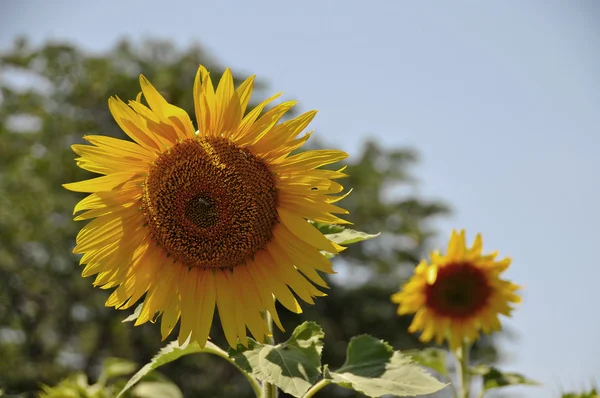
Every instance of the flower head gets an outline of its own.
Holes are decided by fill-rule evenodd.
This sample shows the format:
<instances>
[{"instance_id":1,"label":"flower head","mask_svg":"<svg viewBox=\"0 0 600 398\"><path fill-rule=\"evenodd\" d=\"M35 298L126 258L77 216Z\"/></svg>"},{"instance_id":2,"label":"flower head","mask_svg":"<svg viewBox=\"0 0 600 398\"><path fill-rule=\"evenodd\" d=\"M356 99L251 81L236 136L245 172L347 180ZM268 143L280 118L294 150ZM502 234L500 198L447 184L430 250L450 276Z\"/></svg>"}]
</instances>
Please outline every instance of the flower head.
<instances>
[{"instance_id":1,"label":"flower head","mask_svg":"<svg viewBox=\"0 0 600 398\"><path fill-rule=\"evenodd\" d=\"M298 313L302 310L294 295L311 304L314 297L325 295L312 282L322 287L328 287L318 272L332 273L331 263L319 251L337 253L344 248L330 241L309 223L308 219L325 223L348 224L333 214L348 214L335 204L343 188L336 180L346 175L341 171L323 170L319 167L347 158L347 153L335 150L312 150L290 155L307 141L311 133L298 137L317 113L313 110L285 122L279 120L295 105L294 101L284 102L263 113L265 107L279 95L273 96L246 113L253 86L254 75L235 88L231 72L227 68L215 90L207 70L201 66L195 79L194 94L197 130L185 111L167 102L145 77L140 77L142 91L136 100L126 104L118 98L109 98L109 108L117 123L134 142L102 136L85 136L92 145L73 145L79 167L104 176L65 185L68 190L91 193L75 206L76 220L94 219L80 230L74 252L82 254L83 276L97 275L94 284L104 289L115 288L105 304L126 310L145 296L136 325L155 320L161 314L161 335L166 339L180 319L179 342L190 337L204 347L217 308L226 339L234 348L239 340L247 345L247 328L259 342L270 333L263 313L268 310L278 327L282 327L275 308L274 297L290 310ZM142 104L142 94L148 105Z\"/></svg>"},{"instance_id":2,"label":"flower head","mask_svg":"<svg viewBox=\"0 0 600 398\"><path fill-rule=\"evenodd\" d=\"M398 315L416 314L409 328L410 332L422 331L420 338L425 343L435 338L438 345L446 339L453 350L461 346L463 341L472 342L478 338L480 330L487 334L500 329L499 313L510 317L513 303L520 303L520 297L515 293L520 287L499 277L509 267L511 260L507 258L496 260L497 252L486 255L482 254L482 236L478 234L471 248L466 245L465 232L453 231L446 255L442 255L438 252L431 253L431 265L424 260L416 268L414 274L398 293L392 295L392 302L398 304Z\"/></svg>"}]
</instances>

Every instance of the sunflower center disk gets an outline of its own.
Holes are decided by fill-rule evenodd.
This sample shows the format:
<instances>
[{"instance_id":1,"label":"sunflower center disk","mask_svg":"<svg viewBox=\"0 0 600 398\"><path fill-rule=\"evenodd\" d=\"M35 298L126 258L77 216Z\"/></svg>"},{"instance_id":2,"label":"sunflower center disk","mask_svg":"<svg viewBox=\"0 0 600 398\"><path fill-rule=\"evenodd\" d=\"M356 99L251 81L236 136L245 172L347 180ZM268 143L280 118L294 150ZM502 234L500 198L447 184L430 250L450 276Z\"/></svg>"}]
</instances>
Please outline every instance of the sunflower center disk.
<instances>
[{"instance_id":1,"label":"sunflower center disk","mask_svg":"<svg viewBox=\"0 0 600 398\"><path fill-rule=\"evenodd\" d=\"M452 263L438 269L437 278L433 285L428 285L426 289L426 298L427 306L431 308L436 312L441 315L452 317L468 317L476 314L481 308L485 306L491 293L491 289L484 272L471 263Z\"/></svg>"},{"instance_id":2,"label":"sunflower center disk","mask_svg":"<svg viewBox=\"0 0 600 398\"><path fill-rule=\"evenodd\" d=\"M145 182L142 206L152 238L177 260L190 267L217 268L231 268L241 264L265 247L272 237L272 230L278 219L277 212L278 198L273 175L262 161L247 151L222 138L207 139L190 139L177 144L161 154L151 168Z\"/></svg>"},{"instance_id":3,"label":"sunflower center disk","mask_svg":"<svg viewBox=\"0 0 600 398\"><path fill-rule=\"evenodd\" d=\"M201 194L186 203L184 215L187 219L200 228L209 228L216 224L218 213L217 215L217 210L210 197Z\"/></svg>"}]
</instances>

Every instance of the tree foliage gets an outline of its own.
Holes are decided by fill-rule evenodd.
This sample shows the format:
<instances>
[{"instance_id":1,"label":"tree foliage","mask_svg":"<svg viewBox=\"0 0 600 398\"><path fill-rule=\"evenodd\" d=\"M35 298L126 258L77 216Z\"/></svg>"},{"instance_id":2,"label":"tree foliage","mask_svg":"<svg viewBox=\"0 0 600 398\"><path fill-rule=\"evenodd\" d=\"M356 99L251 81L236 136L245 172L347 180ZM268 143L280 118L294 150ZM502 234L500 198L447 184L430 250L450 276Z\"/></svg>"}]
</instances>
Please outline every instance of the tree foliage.
<instances>
[{"instance_id":1,"label":"tree foliage","mask_svg":"<svg viewBox=\"0 0 600 398\"><path fill-rule=\"evenodd\" d=\"M125 138L108 111L107 98L115 94L126 100L135 97L139 91L138 77L141 72L150 79L169 101L193 113L192 83L198 64L203 63L218 79L223 69L197 46L182 51L168 42L149 41L136 45L123 41L105 54L89 54L70 44L50 42L36 49L23 40L18 40L13 48L0 56L0 356L0 386L6 393L39 391L40 383L53 385L70 372L82 370L93 379L98 377L103 361L112 356L127 358L138 363L147 363L162 345L158 328L150 324L135 328L121 322L128 314L103 307L109 292L93 288L90 279L81 278L78 257L70 253L80 224L72 221L72 207L83 197L62 189L61 184L92 177L76 167L70 144L81 143L83 134L100 134ZM397 317L389 297L423 255L435 233L431 222L449 211L445 204L402 193L416 182L408 170L417 160L416 152L405 149L384 149L375 142L367 142L359 157L349 160L347 185L355 190L342 204L350 213L349 219L361 230L371 233L383 232L380 238L350 247L335 262L352 283L335 283L327 298L318 300L300 316L281 311L287 331L276 336L284 341L294 327L306 320L317 321L325 331L324 361L343 364L349 339L358 334L368 333L391 343L395 348L406 349L420 346L406 331L410 319ZM164 373L179 386L185 396L251 396L252 392L232 366L207 356L190 356L164 367ZM349 391L327 387L327 396L349 396ZM211 335L217 344L224 341L216 321ZM247 77L237 75L236 83Z\"/></svg>"}]
</instances>

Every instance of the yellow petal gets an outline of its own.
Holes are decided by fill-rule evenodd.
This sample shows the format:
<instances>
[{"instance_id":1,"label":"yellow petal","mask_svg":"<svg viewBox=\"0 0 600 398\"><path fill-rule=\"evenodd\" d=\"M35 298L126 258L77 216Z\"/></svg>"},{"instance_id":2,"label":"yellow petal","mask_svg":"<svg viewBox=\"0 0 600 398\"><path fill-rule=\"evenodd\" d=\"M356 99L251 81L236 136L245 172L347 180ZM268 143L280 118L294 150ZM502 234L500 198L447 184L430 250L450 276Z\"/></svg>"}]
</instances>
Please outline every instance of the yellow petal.
<instances>
[{"instance_id":1,"label":"yellow petal","mask_svg":"<svg viewBox=\"0 0 600 398\"><path fill-rule=\"evenodd\" d=\"M278 213L284 226L297 237L303 240L316 248L332 253L340 253L339 246L335 245L330 241L310 223L295 213L283 208L279 208Z\"/></svg>"},{"instance_id":2,"label":"yellow petal","mask_svg":"<svg viewBox=\"0 0 600 398\"><path fill-rule=\"evenodd\" d=\"M274 168L275 172L282 173L304 171L310 170L332 163L342 160L348 157L348 154L342 151L332 150L310 150L291 156L286 159L279 165Z\"/></svg>"},{"instance_id":3,"label":"yellow petal","mask_svg":"<svg viewBox=\"0 0 600 398\"><path fill-rule=\"evenodd\" d=\"M63 187L74 192L87 192L89 193L93 192L110 191L120 186L122 187L129 182L129 186L141 182L140 176L130 172L119 172L104 176L78 182L63 184Z\"/></svg>"},{"instance_id":4,"label":"yellow petal","mask_svg":"<svg viewBox=\"0 0 600 398\"><path fill-rule=\"evenodd\" d=\"M225 274L228 270L224 271L218 270L214 274L215 278L217 306L223 330L227 341L231 347L237 347L237 338L239 334L239 328L236 321L234 304L232 296L231 287Z\"/></svg>"}]
</instances>

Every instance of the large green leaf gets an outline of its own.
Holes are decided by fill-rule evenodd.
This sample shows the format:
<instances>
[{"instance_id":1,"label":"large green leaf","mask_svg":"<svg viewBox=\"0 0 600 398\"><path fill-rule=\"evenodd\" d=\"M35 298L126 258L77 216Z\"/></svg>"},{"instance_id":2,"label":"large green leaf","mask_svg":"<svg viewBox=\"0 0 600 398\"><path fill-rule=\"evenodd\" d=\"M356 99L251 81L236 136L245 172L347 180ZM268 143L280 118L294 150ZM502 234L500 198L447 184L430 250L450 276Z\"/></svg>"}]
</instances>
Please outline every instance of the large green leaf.
<instances>
[{"instance_id":1,"label":"large green leaf","mask_svg":"<svg viewBox=\"0 0 600 398\"><path fill-rule=\"evenodd\" d=\"M117 398L122 396L127 391L137 383L145 376L157 368L163 365L174 361L183 356L196 353L203 352L217 351L221 349L211 342L207 342L205 348L200 348L199 344L195 342L190 344L184 343L181 347L176 340L161 349L158 354L153 357L150 363L147 364L143 367L131 378L120 392Z\"/></svg>"},{"instance_id":2,"label":"large green leaf","mask_svg":"<svg viewBox=\"0 0 600 398\"><path fill-rule=\"evenodd\" d=\"M524 376L518 373L504 373L494 367L486 365L479 365L470 369L472 373L482 376L483 382L483 389L486 390L508 386L517 385L539 385L539 383Z\"/></svg>"},{"instance_id":3,"label":"large green leaf","mask_svg":"<svg viewBox=\"0 0 600 398\"><path fill-rule=\"evenodd\" d=\"M416 350L404 351L403 354L411 358L415 362L421 365L431 369L443 376L448 376L448 372L446 364L446 351L438 348L431 347L421 350Z\"/></svg>"},{"instance_id":4,"label":"large green leaf","mask_svg":"<svg viewBox=\"0 0 600 398\"><path fill-rule=\"evenodd\" d=\"M305 322L294 330L291 337L285 342L274 346L261 344L249 339L249 347L238 346L236 350L230 350L230 355L239 367L263 382L273 383L285 392L296 397L300 397L314 384L321 373L321 356L324 334L320 326L313 322Z\"/></svg>"},{"instance_id":5,"label":"large green leaf","mask_svg":"<svg viewBox=\"0 0 600 398\"><path fill-rule=\"evenodd\" d=\"M412 396L430 394L443 389L445 385L430 375L420 366L411 362L409 358L403 355L398 351L394 351L392 347L383 341L367 335L361 335L352 339L348 347L346 361L341 368L336 371L328 372L327 377L337 384L360 392L370 397L378 397L389 394L400 396Z\"/></svg>"}]
</instances>

